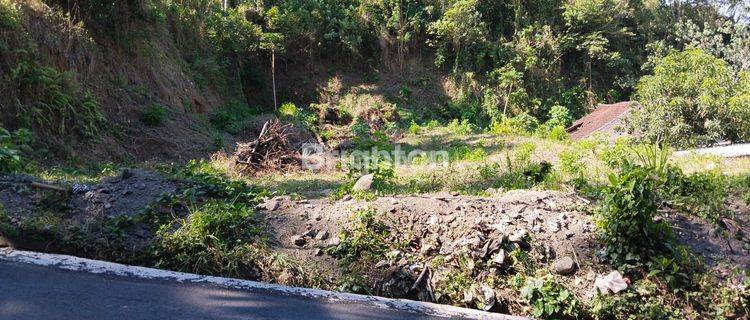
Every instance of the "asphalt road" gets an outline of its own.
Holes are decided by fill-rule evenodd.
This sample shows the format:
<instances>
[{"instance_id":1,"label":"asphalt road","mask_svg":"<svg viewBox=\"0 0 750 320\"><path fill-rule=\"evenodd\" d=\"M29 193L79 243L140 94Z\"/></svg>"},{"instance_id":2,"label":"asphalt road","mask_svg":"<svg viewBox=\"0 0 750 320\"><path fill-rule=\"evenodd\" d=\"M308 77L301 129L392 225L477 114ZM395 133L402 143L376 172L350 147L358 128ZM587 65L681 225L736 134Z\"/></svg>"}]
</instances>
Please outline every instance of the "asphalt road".
<instances>
[{"instance_id":1,"label":"asphalt road","mask_svg":"<svg viewBox=\"0 0 750 320\"><path fill-rule=\"evenodd\" d=\"M355 303L322 301L312 298L291 296L261 289L251 290L235 290L204 284L170 282L165 280L152 280L63 270L55 268L0 260L0 320L67 319L77 320L88 319L178 319L182 320L201 319L415 319L440 319L417 314Z\"/></svg>"}]
</instances>

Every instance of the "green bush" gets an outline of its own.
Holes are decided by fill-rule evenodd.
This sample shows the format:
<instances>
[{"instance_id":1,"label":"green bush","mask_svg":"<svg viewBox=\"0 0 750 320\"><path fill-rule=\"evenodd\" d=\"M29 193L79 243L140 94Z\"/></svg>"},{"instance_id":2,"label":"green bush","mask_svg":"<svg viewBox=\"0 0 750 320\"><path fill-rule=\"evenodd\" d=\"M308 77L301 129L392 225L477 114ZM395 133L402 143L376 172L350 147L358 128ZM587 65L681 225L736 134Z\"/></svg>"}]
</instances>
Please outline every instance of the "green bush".
<instances>
[{"instance_id":1,"label":"green bush","mask_svg":"<svg viewBox=\"0 0 750 320\"><path fill-rule=\"evenodd\" d=\"M279 108L278 112L280 116L291 119L295 118L299 115L300 111L299 110L295 104L290 102L289 102L282 104Z\"/></svg>"},{"instance_id":2,"label":"green bush","mask_svg":"<svg viewBox=\"0 0 750 320\"><path fill-rule=\"evenodd\" d=\"M524 285L521 289L521 297L529 303L532 309L532 314L535 318L548 319L577 319L579 316L579 309L578 302L572 293L555 282L552 276L543 276L545 277L527 279Z\"/></svg>"},{"instance_id":3,"label":"green bush","mask_svg":"<svg viewBox=\"0 0 750 320\"><path fill-rule=\"evenodd\" d=\"M17 171L23 168L23 162L17 146L12 140L11 134L4 128L0 127L0 173L7 173Z\"/></svg>"},{"instance_id":4,"label":"green bush","mask_svg":"<svg viewBox=\"0 0 750 320\"><path fill-rule=\"evenodd\" d=\"M141 112L141 121L145 124L149 126L160 126L163 122L167 115L167 109L163 106L157 103L155 103L145 108Z\"/></svg>"},{"instance_id":5,"label":"green bush","mask_svg":"<svg viewBox=\"0 0 750 320\"><path fill-rule=\"evenodd\" d=\"M341 232L339 236L340 241L338 245L326 249L326 252L332 256L338 258L341 265L348 268L358 261L371 261L382 256L387 251L387 238L390 233L388 227L380 219L375 209L365 209L356 212L351 218L352 227Z\"/></svg>"},{"instance_id":6,"label":"green bush","mask_svg":"<svg viewBox=\"0 0 750 320\"><path fill-rule=\"evenodd\" d=\"M539 121L535 118L527 113L523 113L511 118L504 118L499 121L493 121L490 128L490 132L494 134L505 135L528 135L536 131L539 126Z\"/></svg>"},{"instance_id":7,"label":"green bush","mask_svg":"<svg viewBox=\"0 0 750 320\"><path fill-rule=\"evenodd\" d=\"M731 211L726 207L725 202L729 194L729 181L725 176L719 173L711 172L704 172L688 175L684 174L679 167L669 166L666 171L666 176L662 184L659 189L659 196L667 202L673 207L685 213L690 213L706 219L714 223L719 222L720 218L730 215Z\"/></svg>"},{"instance_id":8,"label":"green bush","mask_svg":"<svg viewBox=\"0 0 750 320\"><path fill-rule=\"evenodd\" d=\"M193 208L189 216L176 222L178 228L173 231L173 224L164 224L157 234L161 240L154 252L159 259L157 263L158 267L189 272L208 274L237 275L239 271L239 266L241 262L236 259L235 249L254 242L254 238L260 235L262 229L253 218L253 209L243 204L210 200L200 206Z\"/></svg>"},{"instance_id":9,"label":"green bush","mask_svg":"<svg viewBox=\"0 0 750 320\"><path fill-rule=\"evenodd\" d=\"M26 128L31 128L36 132L57 136L67 136L73 134L80 134L89 138L98 136L106 120L98 101L90 91L81 89L70 73L62 73L51 67L42 66L32 60L22 60L10 71L10 81L18 87L20 97L28 97L16 105L19 125Z\"/></svg>"},{"instance_id":10,"label":"green bush","mask_svg":"<svg viewBox=\"0 0 750 320\"><path fill-rule=\"evenodd\" d=\"M660 183L660 179L654 167L645 167L637 165L626 164L620 171L609 175L609 183L602 191L602 198L597 217L597 227L607 248L607 254L614 263L620 264L630 262L637 262L648 256L653 256L665 247L664 241L670 238L670 227L664 222L658 223L653 220L657 212L657 195L656 190Z\"/></svg>"},{"instance_id":11,"label":"green bush","mask_svg":"<svg viewBox=\"0 0 750 320\"><path fill-rule=\"evenodd\" d=\"M681 147L688 147L706 145L726 140L733 141L744 141L750 138L750 131L746 129L750 123L750 111L747 107L732 102L750 101L747 86L750 82L750 75L736 75L725 61L697 49L692 49L680 52L673 52L658 61L653 74L642 78L638 84L635 97L642 104L642 108L635 108L626 119L626 126L629 131L638 132L641 138L657 143L667 143Z\"/></svg>"},{"instance_id":12,"label":"green bush","mask_svg":"<svg viewBox=\"0 0 750 320\"><path fill-rule=\"evenodd\" d=\"M251 108L240 102L232 102L223 107L220 108L210 115L210 123L216 128L227 132L231 134L238 134L245 126L247 121L261 112L256 108Z\"/></svg>"}]
</instances>

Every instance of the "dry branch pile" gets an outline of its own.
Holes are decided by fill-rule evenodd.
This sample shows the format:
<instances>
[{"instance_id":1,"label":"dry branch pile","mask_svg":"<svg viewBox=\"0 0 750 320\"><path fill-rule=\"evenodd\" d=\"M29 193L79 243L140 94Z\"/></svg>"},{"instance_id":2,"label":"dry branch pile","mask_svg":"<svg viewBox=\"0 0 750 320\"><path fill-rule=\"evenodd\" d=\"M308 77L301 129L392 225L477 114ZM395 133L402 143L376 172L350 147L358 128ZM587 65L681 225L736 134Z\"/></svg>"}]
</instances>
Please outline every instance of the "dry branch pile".
<instances>
[{"instance_id":1,"label":"dry branch pile","mask_svg":"<svg viewBox=\"0 0 750 320\"><path fill-rule=\"evenodd\" d=\"M300 161L298 152L294 151L290 146L287 137L287 131L291 126L290 124L282 125L278 119L266 121L257 139L253 141L245 143L237 143L237 147L233 157L241 172L248 174L252 174L261 171L283 170L298 165Z\"/></svg>"}]
</instances>

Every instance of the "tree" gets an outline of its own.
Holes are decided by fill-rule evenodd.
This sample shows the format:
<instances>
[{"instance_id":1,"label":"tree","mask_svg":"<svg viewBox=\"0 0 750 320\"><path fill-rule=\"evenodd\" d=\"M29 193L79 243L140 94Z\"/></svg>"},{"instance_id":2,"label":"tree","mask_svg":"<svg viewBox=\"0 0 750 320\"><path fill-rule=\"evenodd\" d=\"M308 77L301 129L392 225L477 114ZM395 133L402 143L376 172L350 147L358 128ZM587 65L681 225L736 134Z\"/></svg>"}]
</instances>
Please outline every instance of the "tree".
<instances>
[{"instance_id":1,"label":"tree","mask_svg":"<svg viewBox=\"0 0 750 320\"><path fill-rule=\"evenodd\" d=\"M750 123L750 113L746 104L750 99L748 85L750 81L746 72L737 78L729 65L724 61L698 49L691 49L681 52L674 51L659 61L655 67L653 75L644 76L637 86L636 97L643 107L634 111L626 118L626 127L628 131L638 133L643 140L682 147L688 147L708 145L725 140L743 141L748 139L748 123Z\"/></svg>"},{"instance_id":2,"label":"tree","mask_svg":"<svg viewBox=\"0 0 750 320\"><path fill-rule=\"evenodd\" d=\"M470 48L486 40L485 36L488 32L486 25L482 20L481 13L477 11L477 0L457 0L449 6L440 19L430 24L428 29L437 39L431 43L438 48L438 64L442 64L441 56L443 60L447 50L452 49L454 56L454 72L460 67L462 54Z\"/></svg>"}]
</instances>

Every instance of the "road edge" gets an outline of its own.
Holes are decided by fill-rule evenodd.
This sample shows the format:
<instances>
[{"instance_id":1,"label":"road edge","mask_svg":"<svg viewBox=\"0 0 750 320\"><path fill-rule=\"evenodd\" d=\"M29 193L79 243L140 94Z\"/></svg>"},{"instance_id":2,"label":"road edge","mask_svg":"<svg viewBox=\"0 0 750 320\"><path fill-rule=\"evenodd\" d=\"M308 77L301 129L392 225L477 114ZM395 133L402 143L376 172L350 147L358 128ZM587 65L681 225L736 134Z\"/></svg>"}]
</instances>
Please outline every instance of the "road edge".
<instances>
[{"instance_id":1,"label":"road edge","mask_svg":"<svg viewBox=\"0 0 750 320\"><path fill-rule=\"evenodd\" d=\"M192 274L144 267L124 265L116 263L82 258L66 255L42 253L4 248L0 250L0 260L95 274L103 274L144 279L158 279L183 283L198 283L215 285L232 289L245 290L267 290L286 295L298 296L319 299L329 302L339 302L362 303L379 308L411 312L440 317L498 320L527 320L527 318L483 311L425 302L401 299L396 299L306 288L293 287L247 280Z\"/></svg>"}]
</instances>

